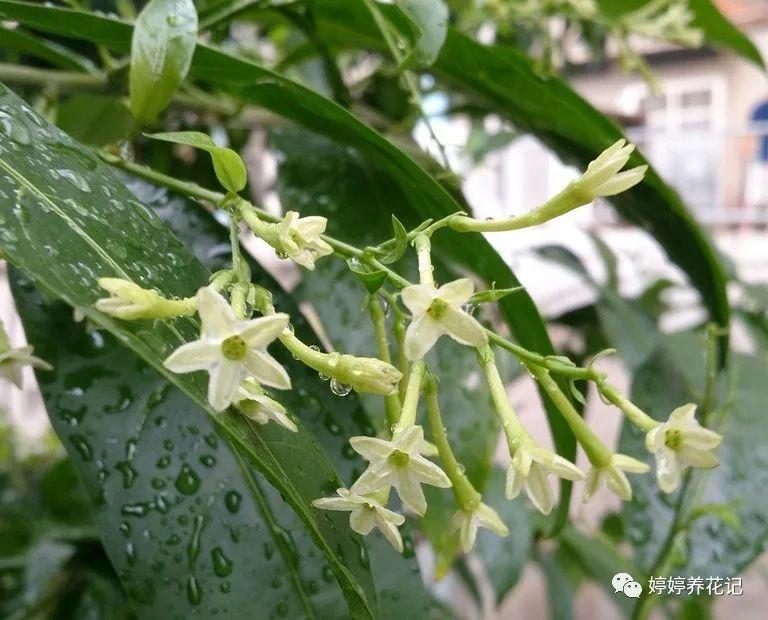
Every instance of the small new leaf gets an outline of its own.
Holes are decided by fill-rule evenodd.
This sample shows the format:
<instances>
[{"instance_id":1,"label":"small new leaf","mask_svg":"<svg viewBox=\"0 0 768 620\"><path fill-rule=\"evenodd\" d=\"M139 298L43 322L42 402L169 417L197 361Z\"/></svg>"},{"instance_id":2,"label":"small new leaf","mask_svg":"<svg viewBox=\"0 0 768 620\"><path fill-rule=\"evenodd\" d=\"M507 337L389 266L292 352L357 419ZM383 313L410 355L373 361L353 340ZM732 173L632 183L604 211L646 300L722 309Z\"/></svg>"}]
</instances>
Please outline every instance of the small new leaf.
<instances>
[{"instance_id":1,"label":"small new leaf","mask_svg":"<svg viewBox=\"0 0 768 620\"><path fill-rule=\"evenodd\" d=\"M348 259L347 263L349 268L364 286L369 294L373 295L379 290L386 279L387 275L385 271L367 271L361 270L357 264Z\"/></svg>"},{"instance_id":2,"label":"small new leaf","mask_svg":"<svg viewBox=\"0 0 768 620\"><path fill-rule=\"evenodd\" d=\"M503 289L495 289L493 288L485 291L481 291L475 294L470 298L469 302L474 304L492 302L497 301L513 293L520 291L525 288L521 286Z\"/></svg>"},{"instance_id":3,"label":"small new leaf","mask_svg":"<svg viewBox=\"0 0 768 620\"><path fill-rule=\"evenodd\" d=\"M129 80L130 107L137 124L144 125L154 120L165 108L171 100L188 73L196 45L198 26L197 14L192 0L150 0L136 19L131 46L131 60Z\"/></svg>"},{"instance_id":4,"label":"small new leaf","mask_svg":"<svg viewBox=\"0 0 768 620\"><path fill-rule=\"evenodd\" d=\"M394 235L393 246L386 255L380 258L380 261L385 264L390 264L400 259L406 251L408 244L408 233L403 225L396 216L392 215L392 220ZM388 241L386 245L390 245Z\"/></svg>"},{"instance_id":5,"label":"small new leaf","mask_svg":"<svg viewBox=\"0 0 768 620\"><path fill-rule=\"evenodd\" d=\"M173 143L186 145L206 151L210 154L216 176L222 186L230 192L237 193L245 187L247 180L246 168L240 156L234 151L228 148L217 146L209 136L200 132L189 131L146 134L150 138Z\"/></svg>"}]
</instances>

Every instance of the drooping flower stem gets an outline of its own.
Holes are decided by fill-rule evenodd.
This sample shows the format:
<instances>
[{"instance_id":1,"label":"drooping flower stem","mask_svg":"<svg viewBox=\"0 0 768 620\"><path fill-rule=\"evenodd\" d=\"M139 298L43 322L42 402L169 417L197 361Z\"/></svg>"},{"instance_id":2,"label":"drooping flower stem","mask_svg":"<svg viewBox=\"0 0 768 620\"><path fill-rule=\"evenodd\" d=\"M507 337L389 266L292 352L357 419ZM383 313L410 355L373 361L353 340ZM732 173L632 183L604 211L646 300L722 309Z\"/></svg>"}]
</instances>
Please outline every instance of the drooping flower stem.
<instances>
[{"instance_id":1,"label":"drooping flower stem","mask_svg":"<svg viewBox=\"0 0 768 620\"><path fill-rule=\"evenodd\" d=\"M611 462L612 452L590 428L576 410L571 402L552 377L547 369L533 365L526 365L526 367L551 399L564 418L587 455L592 465L596 467L603 467Z\"/></svg>"},{"instance_id":2,"label":"drooping flower stem","mask_svg":"<svg viewBox=\"0 0 768 620\"><path fill-rule=\"evenodd\" d=\"M499 416L510 450L515 450L523 443L528 440L528 433L520 422L508 399L504 384L497 367L494 354L489 344L477 348L478 359L483 370L495 409Z\"/></svg>"},{"instance_id":3,"label":"drooping flower stem","mask_svg":"<svg viewBox=\"0 0 768 620\"><path fill-rule=\"evenodd\" d=\"M642 431L647 432L659 425L660 423L652 418L628 399L615 387L605 382L599 382L598 385L600 392L607 400L620 409L629 420Z\"/></svg>"},{"instance_id":4,"label":"drooping flower stem","mask_svg":"<svg viewBox=\"0 0 768 620\"><path fill-rule=\"evenodd\" d=\"M517 230L539 225L556 217L572 210L584 204L583 199L570 185L538 207L524 214L504 219L478 220L468 216L458 215L451 217L447 222L447 226L459 232L496 232Z\"/></svg>"},{"instance_id":5,"label":"drooping flower stem","mask_svg":"<svg viewBox=\"0 0 768 620\"><path fill-rule=\"evenodd\" d=\"M401 412L397 426L397 431L399 432L410 426L415 424L419 398L426 367L422 359L414 362L411 366Z\"/></svg>"},{"instance_id":6,"label":"drooping flower stem","mask_svg":"<svg viewBox=\"0 0 768 620\"><path fill-rule=\"evenodd\" d=\"M451 448L443 421L440 413L437 384L436 380L429 374L426 380L425 391L426 411L432 434L432 439L437 448L445 472L452 483L452 488L457 505L461 509L468 512L475 511L482 498L464 473L463 468L457 460Z\"/></svg>"},{"instance_id":7,"label":"drooping flower stem","mask_svg":"<svg viewBox=\"0 0 768 620\"><path fill-rule=\"evenodd\" d=\"M388 363L392 363L387 335L386 322L386 318L379 298L375 295L370 295L368 302L369 311L373 325L378 355L381 360ZM401 404L399 395L397 392L384 397L386 417L390 428L397 423L400 416Z\"/></svg>"}]
</instances>

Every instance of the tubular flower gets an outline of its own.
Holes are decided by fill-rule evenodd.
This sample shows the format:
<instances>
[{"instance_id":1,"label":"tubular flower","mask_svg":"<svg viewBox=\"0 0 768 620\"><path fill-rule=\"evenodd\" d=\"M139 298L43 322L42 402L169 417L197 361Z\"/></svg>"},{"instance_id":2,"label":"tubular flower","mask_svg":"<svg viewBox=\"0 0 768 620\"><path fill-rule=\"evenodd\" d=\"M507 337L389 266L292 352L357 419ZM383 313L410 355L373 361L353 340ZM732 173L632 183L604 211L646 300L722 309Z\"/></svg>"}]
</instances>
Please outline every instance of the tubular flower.
<instances>
[{"instance_id":1,"label":"tubular flower","mask_svg":"<svg viewBox=\"0 0 768 620\"><path fill-rule=\"evenodd\" d=\"M397 433L391 441L379 438L360 436L350 438L350 446L369 462L369 466L351 488L354 493L366 494L394 487L404 504L419 515L424 515L427 506L425 497L421 487L422 483L443 488L452 487L451 482L440 467L423 457L424 443L422 426L412 425Z\"/></svg>"},{"instance_id":2,"label":"tubular flower","mask_svg":"<svg viewBox=\"0 0 768 620\"><path fill-rule=\"evenodd\" d=\"M513 454L511 463L507 471L506 486L506 497L511 500L517 497L524 488L529 499L539 511L546 515L550 513L554 506L554 495L548 479L549 474L572 481L584 479L584 474L573 463L550 451L531 444L524 443L519 446Z\"/></svg>"},{"instance_id":3,"label":"tubular flower","mask_svg":"<svg viewBox=\"0 0 768 620\"><path fill-rule=\"evenodd\" d=\"M624 501L630 501L632 497L632 491L631 486L624 472L635 473L647 473L650 468L646 463L622 454L613 454L610 463L601 467L592 467L588 472L585 485L584 498L585 502L592 498L603 478L608 488Z\"/></svg>"},{"instance_id":4,"label":"tubular flower","mask_svg":"<svg viewBox=\"0 0 768 620\"><path fill-rule=\"evenodd\" d=\"M589 164L587 169L581 177L572 184L571 189L572 193L579 196L581 204L586 204L601 196L612 196L631 188L642 180L649 166L643 165L623 172L619 172L628 161L635 148L634 144L627 144L625 139L621 139L604 151L594 160Z\"/></svg>"},{"instance_id":5,"label":"tubular flower","mask_svg":"<svg viewBox=\"0 0 768 620\"><path fill-rule=\"evenodd\" d=\"M252 379L246 379L241 385L238 396L242 399L236 402L236 407L248 417L261 424L266 424L271 420L293 432L299 431L296 424L289 418L285 409L280 403L266 396L257 382Z\"/></svg>"},{"instance_id":6,"label":"tubular flower","mask_svg":"<svg viewBox=\"0 0 768 620\"><path fill-rule=\"evenodd\" d=\"M343 383L352 387L355 391L386 395L395 393L402 378L402 373L392 365L376 358L360 357L344 354L339 357L332 370L332 376Z\"/></svg>"},{"instance_id":7,"label":"tubular flower","mask_svg":"<svg viewBox=\"0 0 768 620\"><path fill-rule=\"evenodd\" d=\"M53 370L52 366L43 360L33 355L34 348L30 346L11 348L3 323L0 320L0 377L20 388L22 387L22 368L27 365L44 370Z\"/></svg>"},{"instance_id":8,"label":"tubular flower","mask_svg":"<svg viewBox=\"0 0 768 620\"><path fill-rule=\"evenodd\" d=\"M495 510L482 502L475 509L470 511L464 510L460 510L455 513L451 522L451 531L458 531L461 545L464 552L467 553L473 548L476 539L478 528L483 527L502 537L508 536L509 531Z\"/></svg>"},{"instance_id":9,"label":"tubular flower","mask_svg":"<svg viewBox=\"0 0 768 620\"><path fill-rule=\"evenodd\" d=\"M459 343L475 347L483 345L487 342L487 336L480 323L461 308L472 296L474 289L472 282L468 279L464 278L445 284L437 289L425 284L411 285L404 288L401 293L403 302L412 314L413 318L406 332L404 341L405 353L409 360L417 360L423 358L440 336L447 334Z\"/></svg>"},{"instance_id":10,"label":"tubular flower","mask_svg":"<svg viewBox=\"0 0 768 620\"><path fill-rule=\"evenodd\" d=\"M403 553L403 543L398 527L404 523L405 519L402 515L386 508L378 501L369 495L362 495L341 487L337 492L338 497L320 498L312 502L315 507L322 509L340 511L350 511L350 526L354 531L364 535L369 534L373 528L378 528L398 552Z\"/></svg>"},{"instance_id":11,"label":"tubular flower","mask_svg":"<svg viewBox=\"0 0 768 620\"><path fill-rule=\"evenodd\" d=\"M320 216L311 216L300 218L298 213L294 211L288 211L278 226L275 247L279 254L283 255L309 270L314 270L316 260L333 253L333 248L319 236L326 230L327 218Z\"/></svg>"},{"instance_id":12,"label":"tubular flower","mask_svg":"<svg viewBox=\"0 0 768 620\"><path fill-rule=\"evenodd\" d=\"M239 320L223 297L206 286L197 293L197 304L202 324L200 338L196 341L182 345L165 360L164 366L176 374L204 370L209 372L208 401L216 411L222 411L236 400L243 378L250 376L262 384L279 389L291 389L290 378L283 368L266 350L267 345L279 336L288 323L288 315L281 313L250 320Z\"/></svg>"},{"instance_id":13,"label":"tubular flower","mask_svg":"<svg viewBox=\"0 0 768 620\"><path fill-rule=\"evenodd\" d=\"M657 480L662 491L669 494L679 486L682 473L688 466L707 469L717 466L719 462L712 452L722 441L722 435L701 426L695 418L696 405L688 404L675 409L670 415L668 421L657 426L646 434L646 447L656 457Z\"/></svg>"},{"instance_id":14,"label":"tubular flower","mask_svg":"<svg viewBox=\"0 0 768 620\"><path fill-rule=\"evenodd\" d=\"M194 314L195 310L194 299L174 300L169 300L152 290L145 289L130 281L118 278L105 278L98 278L98 285L108 291L112 297L100 299L95 303L95 308L101 312L125 320L150 319L161 319Z\"/></svg>"}]
</instances>

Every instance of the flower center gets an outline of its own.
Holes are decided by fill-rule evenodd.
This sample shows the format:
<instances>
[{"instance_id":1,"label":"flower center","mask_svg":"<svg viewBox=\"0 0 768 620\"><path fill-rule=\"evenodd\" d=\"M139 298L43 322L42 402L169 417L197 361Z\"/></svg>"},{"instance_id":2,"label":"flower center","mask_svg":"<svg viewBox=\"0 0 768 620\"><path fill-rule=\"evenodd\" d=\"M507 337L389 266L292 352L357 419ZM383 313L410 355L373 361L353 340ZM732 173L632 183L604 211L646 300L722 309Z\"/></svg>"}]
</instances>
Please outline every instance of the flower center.
<instances>
[{"instance_id":1,"label":"flower center","mask_svg":"<svg viewBox=\"0 0 768 620\"><path fill-rule=\"evenodd\" d=\"M228 359L234 361L238 361L245 357L247 350L247 344L244 339L239 336L235 335L227 338L221 343L221 349L224 356Z\"/></svg>"},{"instance_id":2,"label":"flower center","mask_svg":"<svg viewBox=\"0 0 768 620\"><path fill-rule=\"evenodd\" d=\"M394 449L388 457L388 461L393 465L397 467L403 467L407 466L410 460L409 454L398 449Z\"/></svg>"},{"instance_id":3,"label":"flower center","mask_svg":"<svg viewBox=\"0 0 768 620\"><path fill-rule=\"evenodd\" d=\"M664 439L665 446L671 449L677 449L681 445L682 439L682 434L680 430L674 429L670 429L665 431L665 441Z\"/></svg>"},{"instance_id":4,"label":"flower center","mask_svg":"<svg viewBox=\"0 0 768 620\"><path fill-rule=\"evenodd\" d=\"M437 321L438 321L444 316L446 311L448 308L448 304L441 299L438 298L433 300L426 312L432 318Z\"/></svg>"}]
</instances>

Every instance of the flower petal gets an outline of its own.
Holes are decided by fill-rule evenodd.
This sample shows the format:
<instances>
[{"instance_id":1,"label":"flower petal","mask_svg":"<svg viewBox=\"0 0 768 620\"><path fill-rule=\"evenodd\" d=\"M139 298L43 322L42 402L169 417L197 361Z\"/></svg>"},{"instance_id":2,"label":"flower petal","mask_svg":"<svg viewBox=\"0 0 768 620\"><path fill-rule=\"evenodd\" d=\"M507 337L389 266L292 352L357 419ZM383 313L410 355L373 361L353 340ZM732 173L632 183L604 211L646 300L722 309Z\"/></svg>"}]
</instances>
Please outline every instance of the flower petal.
<instances>
[{"instance_id":1,"label":"flower petal","mask_svg":"<svg viewBox=\"0 0 768 620\"><path fill-rule=\"evenodd\" d=\"M219 362L210 372L208 391L208 400L211 406L217 411L222 411L228 407L237 397L240 384L242 380L242 367L239 363L224 359Z\"/></svg>"},{"instance_id":2,"label":"flower petal","mask_svg":"<svg viewBox=\"0 0 768 620\"><path fill-rule=\"evenodd\" d=\"M202 287L197 294L197 305L202 325L200 334L217 339L223 339L233 334L233 329L237 321L233 310L222 296L209 287Z\"/></svg>"},{"instance_id":3,"label":"flower petal","mask_svg":"<svg viewBox=\"0 0 768 620\"><path fill-rule=\"evenodd\" d=\"M474 286L471 280L467 278L462 278L445 284L438 289L435 296L452 306L459 306L467 302L474 292Z\"/></svg>"},{"instance_id":4,"label":"flower petal","mask_svg":"<svg viewBox=\"0 0 768 620\"><path fill-rule=\"evenodd\" d=\"M669 417L668 422L676 425L681 424L686 424L695 421L695 414L697 407L695 404L689 403L673 410Z\"/></svg>"},{"instance_id":5,"label":"flower petal","mask_svg":"<svg viewBox=\"0 0 768 620\"><path fill-rule=\"evenodd\" d=\"M401 298L404 304L413 315L419 315L424 314L431 304L435 297L435 290L430 286L419 284L406 286L401 292Z\"/></svg>"},{"instance_id":6,"label":"flower petal","mask_svg":"<svg viewBox=\"0 0 768 620\"><path fill-rule=\"evenodd\" d=\"M561 478L572 481L583 480L585 476L584 474L577 466L566 459L554 453L552 456L551 462L546 464L540 462L540 464L553 474Z\"/></svg>"},{"instance_id":7,"label":"flower petal","mask_svg":"<svg viewBox=\"0 0 768 620\"><path fill-rule=\"evenodd\" d=\"M393 485L396 489L403 503L420 516L426 512L427 504L421 485L417 479L409 474L408 468L398 468L394 470L395 478Z\"/></svg>"},{"instance_id":8,"label":"flower petal","mask_svg":"<svg viewBox=\"0 0 768 620\"><path fill-rule=\"evenodd\" d=\"M503 537L508 536L509 530L495 510L489 506L483 503L481 503L476 510L476 514L479 521L482 526L499 536Z\"/></svg>"},{"instance_id":9,"label":"flower petal","mask_svg":"<svg viewBox=\"0 0 768 620\"><path fill-rule=\"evenodd\" d=\"M392 486L392 467L387 461L383 461L377 464L369 466L351 487L351 491L358 494L364 494L373 493Z\"/></svg>"},{"instance_id":10,"label":"flower petal","mask_svg":"<svg viewBox=\"0 0 768 620\"><path fill-rule=\"evenodd\" d=\"M681 465L678 460L676 454L671 450L664 448L656 454L656 465L657 479L660 489L666 493L671 493L680 485L681 479Z\"/></svg>"},{"instance_id":11,"label":"flower petal","mask_svg":"<svg viewBox=\"0 0 768 620\"><path fill-rule=\"evenodd\" d=\"M601 470L591 466L586 476L583 499L584 502L588 502L593 497L597 490L598 490L601 478Z\"/></svg>"},{"instance_id":12,"label":"flower petal","mask_svg":"<svg viewBox=\"0 0 768 620\"><path fill-rule=\"evenodd\" d=\"M546 471L540 465L533 463L524 484L527 495L536 508L545 515L549 514L554 506L554 496L548 480Z\"/></svg>"},{"instance_id":13,"label":"flower petal","mask_svg":"<svg viewBox=\"0 0 768 620\"><path fill-rule=\"evenodd\" d=\"M367 461L378 461L387 458L394 448L393 443L389 441L375 437L361 436L354 436L349 439L350 446Z\"/></svg>"},{"instance_id":14,"label":"flower petal","mask_svg":"<svg viewBox=\"0 0 768 620\"><path fill-rule=\"evenodd\" d=\"M395 523L380 517L377 510L376 517L376 524L380 530L391 544L399 553L403 553L403 544L401 535Z\"/></svg>"},{"instance_id":15,"label":"flower petal","mask_svg":"<svg viewBox=\"0 0 768 620\"><path fill-rule=\"evenodd\" d=\"M420 456L411 456L407 468L412 472L413 476L417 478L424 483L441 488L449 488L453 485L448 477L439 466Z\"/></svg>"},{"instance_id":16,"label":"flower petal","mask_svg":"<svg viewBox=\"0 0 768 620\"><path fill-rule=\"evenodd\" d=\"M649 465L639 460L623 454L614 454L612 458L612 463L621 470L632 473L647 473L650 469Z\"/></svg>"},{"instance_id":17,"label":"flower petal","mask_svg":"<svg viewBox=\"0 0 768 620\"><path fill-rule=\"evenodd\" d=\"M359 507L361 504L342 497L329 497L325 498L319 498L312 501L312 505L320 509L339 511L353 510Z\"/></svg>"},{"instance_id":18,"label":"flower petal","mask_svg":"<svg viewBox=\"0 0 768 620\"><path fill-rule=\"evenodd\" d=\"M223 358L220 344L211 342L206 340L198 340L182 345L177 349L164 361L163 365L169 370L175 373L186 373L210 368Z\"/></svg>"},{"instance_id":19,"label":"flower petal","mask_svg":"<svg viewBox=\"0 0 768 620\"><path fill-rule=\"evenodd\" d=\"M282 313L275 314L241 322L236 327L236 333L245 340L249 348L258 349L265 349L267 345L273 341L280 335L287 325L289 321L289 315Z\"/></svg>"},{"instance_id":20,"label":"flower petal","mask_svg":"<svg viewBox=\"0 0 768 620\"><path fill-rule=\"evenodd\" d=\"M278 389L286 390L291 389L291 384L290 377L282 366L270 355L264 351L249 350L243 360L244 365L250 374L260 383Z\"/></svg>"},{"instance_id":21,"label":"flower petal","mask_svg":"<svg viewBox=\"0 0 768 620\"><path fill-rule=\"evenodd\" d=\"M464 513L460 521L460 525L459 536L462 549L465 553L469 553L474 546L476 539L478 528L478 521L473 513Z\"/></svg>"},{"instance_id":22,"label":"flower petal","mask_svg":"<svg viewBox=\"0 0 768 620\"><path fill-rule=\"evenodd\" d=\"M630 501L632 497L632 488L624 472L614 465L610 465L603 468L606 484L608 488L625 501Z\"/></svg>"},{"instance_id":23,"label":"flower petal","mask_svg":"<svg viewBox=\"0 0 768 620\"><path fill-rule=\"evenodd\" d=\"M488 339L486 334L481 324L473 317L461 310L451 307L447 307L444 315L440 322L451 337L461 344L477 347L487 343Z\"/></svg>"},{"instance_id":24,"label":"flower petal","mask_svg":"<svg viewBox=\"0 0 768 620\"><path fill-rule=\"evenodd\" d=\"M439 337L446 332L442 324L433 320L428 314L423 314L410 323L406 331L404 342L405 356L412 361L422 359L433 346Z\"/></svg>"},{"instance_id":25,"label":"flower petal","mask_svg":"<svg viewBox=\"0 0 768 620\"><path fill-rule=\"evenodd\" d=\"M702 450L711 450L717 447L722 442L723 438L720 434L696 424L696 427L690 427L683 432L683 446L690 448Z\"/></svg>"},{"instance_id":26,"label":"flower petal","mask_svg":"<svg viewBox=\"0 0 768 620\"><path fill-rule=\"evenodd\" d=\"M594 189L595 195L606 196L612 196L623 192L636 185L642 181L648 169L648 165L642 165L620 173L615 175Z\"/></svg>"},{"instance_id":27,"label":"flower petal","mask_svg":"<svg viewBox=\"0 0 768 620\"><path fill-rule=\"evenodd\" d=\"M505 491L505 495L508 500L514 499L519 495L523 485L524 477L518 469L511 463L507 470Z\"/></svg>"},{"instance_id":28,"label":"flower petal","mask_svg":"<svg viewBox=\"0 0 768 620\"><path fill-rule=\"evenodd\" d=\"M307 216L297 220L294 225L295 228L306 241L321 234L326 230L327 224L327 218L320 216Z\"/></svg>"},{"instance_id":29,"label":"flower petal","mask_svg":"<svg viewBox=\"0 0 768 620\"><path fill-rule=\"evenodd\" d=\"M679 459L682 462L693 467L705 469L710 469L719 465L719 460L710 451L694 449L683 446L678 452Z\"/></svg>"},{"instance_id":30,"label":"flower petal","mask_svg":"<svg viewBox=\"0 0 768 620\"><path fill-rule=\"evenodd\" d=\"M363 535L369 534L376 524L376 514L374 510L369 508L366 506L360 506L350 513L350 526L354 531Z\"/></svg>"},{"instance_id":31,"label":"flower petal","mask_svg":"<svg viewBox=\"0 0 768 620\"><path fill-rule=\"evenodd\" d=\"M396 434L391 444L393 448L396 448L409 454L418 454L423 440L423 428L419 425L410 425Z\"/></svg>"}]
</instances>

